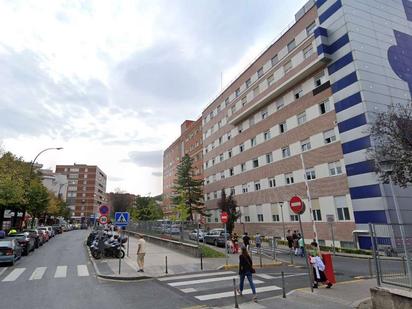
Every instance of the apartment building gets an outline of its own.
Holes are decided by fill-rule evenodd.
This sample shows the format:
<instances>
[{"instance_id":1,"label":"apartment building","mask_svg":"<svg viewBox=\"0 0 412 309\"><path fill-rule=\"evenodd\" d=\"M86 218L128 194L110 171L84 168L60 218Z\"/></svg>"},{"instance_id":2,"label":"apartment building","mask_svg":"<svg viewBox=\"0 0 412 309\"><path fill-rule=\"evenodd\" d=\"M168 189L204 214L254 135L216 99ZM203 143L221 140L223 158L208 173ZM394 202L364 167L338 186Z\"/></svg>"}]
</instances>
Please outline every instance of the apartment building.
<instances>
[{"instance_id":1,"label":"apartment building","mask_svg":"<svg viewBox=\"0 0 412 309\"><path fill-rule=\"evenodd\" d=\"M200 118L195 121L189 120L184 121L181 126L181 135L164 151L163 158L163 199L162 208L166 217L174 214L173 207L171 201L171 197L173 194L173 187L176 176L177 167L184 155L187 154L193 159L193 167L194 177L197 179L203 179L202 132L202 118Z\"/></svg>"},{"instance_id":2,"label":"apartment building","mask_svg":"<svg viewBox=\"0 0 412 309\"><path fill-rule=\"evenodd\" d=\"M209 225L218 224L220 219L217 206L222 190L234 195L242 214L236 229L283 237L284 229L298 229L297 216L290 212L288 201L294 195L301 196L308 208L302 217L304 233L312 240L315 229L320 244L331 245L330 225L327 221L332 219L337 246L370 248L370 241L367 234L369 222L376 223L396 222L390 191L377 177L374 164L368 157L366 151L372 143L367 129L376 112L386 110L387 104L408 102L411 98L412 80L407 70L411 68L412 7L407 0L381 1L333 0L308 1L295 17L295 23L284 33L223 91L202 113L205 203L210 212ZM401 207L406 208L412 199L411 190L398 189Z\"/></svg>"},{"instance_id":3,"label":"apartment building","mask_svg":"<svg viewBox=\"0 0 412 309\"><path fill-rule=\"evenodd\" d=\"M66 200L70 209L72 210L72 217L82 218L83 217L87 219L92 218L98 213L98 207L106 201L106 187L107 175L96 165L74 164L72 165L56 165L56 173L66 176L68 183Z\"/></svg>"}]
</instances>

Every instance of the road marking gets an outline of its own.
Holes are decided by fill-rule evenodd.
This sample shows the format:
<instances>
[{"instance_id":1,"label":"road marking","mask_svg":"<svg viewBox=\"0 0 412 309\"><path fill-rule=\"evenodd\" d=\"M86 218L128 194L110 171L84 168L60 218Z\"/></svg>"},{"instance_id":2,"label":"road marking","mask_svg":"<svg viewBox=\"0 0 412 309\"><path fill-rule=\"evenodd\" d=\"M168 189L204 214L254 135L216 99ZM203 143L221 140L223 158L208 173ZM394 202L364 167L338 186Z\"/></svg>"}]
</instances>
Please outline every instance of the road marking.
<instances>
[{"instance_id":1,"label":"road marking","mask_svg":"<svg viewBox=\"0 0 412 309\"><path fill-rule=\"evenodd\" d=\"M87 266L85 265L77 265L77 270L78 276L82 277L83 276L89 276L89 272Z\"/></svg>"},{"instance_id":2,"label":"road marking","mask_svg":"<svg viewBox=\"0 0 412 309\"><path fill-rule=\"evenodd\" d=\"M211 283L222 281L231 280L236 277L232 275L233 276L219 277L216 278L216 277L204 279L187 281L177 282L168 283L169 286L175 287L189 285L198 284L209 283L213 282ZM255 280L255 283L261 283L263 282L259 280Z\"/></svg>"},{"instance_id":3,"label":"road marking","mask_svg":"<svg viewBox=\"0 0 412 309\"><path fill-rule=\"evenodd\" d=\"M216 299L228 297L233 297L234 293L233 291L228 291L230 292L223 292L219 293L196 296L195 297L195 298L202 301ZM256 288L256 292L259 293L271 291L281 290L281 288L277 286L273 285L272 286L268 286ZM247 290L243 290L243 295L253 294L252 293L251 289L245 289Z\"/></svg>"},{"instance_id":4,"label":"road marking","mask_svg":"<svg viewBox=\"0 0 412 309\"><path fill-rule=\"evenodd\" d=\"M37 280L42 279L43 276L47 268L48 267L37 267L33 272L29 279L30 280Z\"/></svg>"},{"instance_id":5,"label":"road marking","mask_svg":"<svg viewBox=\"0 0 412 309\"><path fill-rule=\"evenodd\" d=\"M10 273L1 281L5 282L9 282L14 281L27 269L25 268L16 268Z\"/></svg>"},{"instance_id":6,"label":"road marking","mask_svg":"<svg viewBox=\"0 0 412 309\"><path fill-rule=\"evenodd\" d=\"M0 271L0 276L9 268L7 267L6 267L1 270Z\"/></svg>"},{"instance_id":7,"label":"road marking","mask_svg":"<svg viewBox=\"0 0 412 309\"><path fill-rule=\"evenodd\" d=\"M181 289L179 290L185 293L190 293L198 291L197 290L193 288L188 288L184 289Z\"/></svg>"},{"instance_id":8,"label":"road marking","mask_svg":"<svg viewBox=\"0 0 412 309\"><path fill-rule=\"evenodd\" d=\"M274 277L270 275L264 274L256 274L256 276L257 276L264 279L273 279Z\"/></svg>"},{"instance_id":9,"label":"road marking","mask_svg":"<svg viewBox=\"0 0 412 309\"><path fill-rule=\"evenodd\" d=\"M220 275L236 274L232 271L223 271L221 272L216 272L204 273L187 275L177 276L167 277L157 279L160 281L167 281L185 279L196 278L213 276Z\"/></svg>"},{"instance_id":10,"label":"road marking","mask_svg":"<svg viewBox=\"0 0 412 309\"><path fill-rule=\"evenodd\" d=\"M54 277L55 278L65 278L67 275L67 266L57 266L56 271Z\"/></svg>"}]
</instances>

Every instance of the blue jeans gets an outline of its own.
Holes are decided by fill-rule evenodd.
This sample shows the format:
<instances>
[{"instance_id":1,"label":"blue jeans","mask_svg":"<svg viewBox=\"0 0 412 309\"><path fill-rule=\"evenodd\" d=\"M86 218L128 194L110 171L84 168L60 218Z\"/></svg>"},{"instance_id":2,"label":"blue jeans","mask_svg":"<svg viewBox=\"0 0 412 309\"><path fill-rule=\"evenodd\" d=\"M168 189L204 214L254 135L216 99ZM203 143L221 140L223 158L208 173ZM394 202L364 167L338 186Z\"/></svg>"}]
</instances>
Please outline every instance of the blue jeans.
<instances>
[{"instance_id":1,"label":"blue jeans","mask_svg":"<svg viewBox=\"0 0 412 309\"><path fill-rule=\"evenodd\" d=\"M255 286L253 282L252 274L251 272L247 272L240 275L240 283L239 288L242 293L244 285L244 280L246 276L247 278L250 286L252 290L253 295L257 294L256 293L256 291Z\"/></svg>"}]
</instances>

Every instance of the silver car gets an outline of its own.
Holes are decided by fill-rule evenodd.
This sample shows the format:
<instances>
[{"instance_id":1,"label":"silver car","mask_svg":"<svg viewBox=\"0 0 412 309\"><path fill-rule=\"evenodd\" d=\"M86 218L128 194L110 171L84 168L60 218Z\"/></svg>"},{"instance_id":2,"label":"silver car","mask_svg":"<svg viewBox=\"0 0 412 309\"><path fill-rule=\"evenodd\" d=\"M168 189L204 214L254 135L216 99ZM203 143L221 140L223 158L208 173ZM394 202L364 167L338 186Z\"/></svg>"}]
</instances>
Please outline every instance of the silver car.
<instances>
[{"instance_id":1,"label":"silver car","mask_svg":"<svg viewBox=\"0 0 412 309\"><path fill-rule=\"evenodd\" d=\"M203 229L199 229L199 233L198 234L197 229L194 229L189 235L189 239L193 240L197 240L197 237L199 237L199 241L203 242L204 238L204 236L206 233Z\"/></svg>"}]
</instances>

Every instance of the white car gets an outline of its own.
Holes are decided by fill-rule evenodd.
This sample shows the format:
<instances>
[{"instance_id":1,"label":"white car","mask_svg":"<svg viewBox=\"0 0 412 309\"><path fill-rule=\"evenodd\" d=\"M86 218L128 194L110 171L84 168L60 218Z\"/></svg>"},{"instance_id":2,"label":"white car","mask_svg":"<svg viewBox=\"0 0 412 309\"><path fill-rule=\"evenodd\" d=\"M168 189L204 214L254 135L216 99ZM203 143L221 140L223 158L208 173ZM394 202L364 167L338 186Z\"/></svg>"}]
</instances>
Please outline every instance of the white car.
<instances>
[{"instance_id":1,"label":"white car","mask_svg":"<svg viewBox=\"0 0 412 309\"><path fill-rule=\"evenodd\" d=\"M54 237L55 234L53 228L50 226L42 226L44 227L39 227L36 229L41 230L46 231L49 236L49 238Z\"/></svg>"},{"instance_id":2,"label":"white car","mask_svg":"<svg viewBox=\"0 0 412 309\"><path fill-rule=\"evenodd\" d=\"M203 242L204 238L204 236L206 233L203 229L199 229L199 234L197 233L197 229L194 229L189 235L189 239L194 240L196 240L199 235L199 241Z\"/></svg>"}]
</instances>

